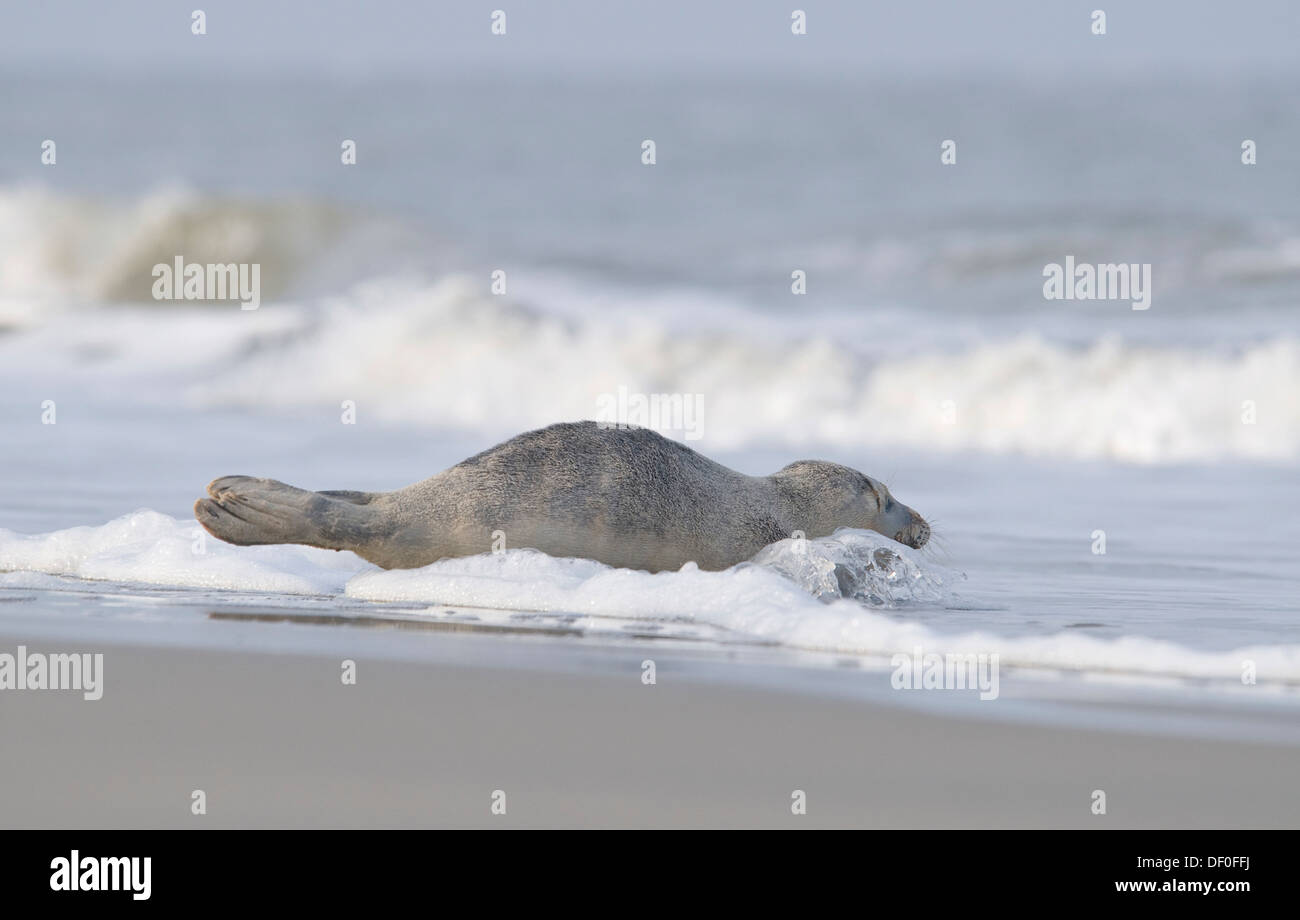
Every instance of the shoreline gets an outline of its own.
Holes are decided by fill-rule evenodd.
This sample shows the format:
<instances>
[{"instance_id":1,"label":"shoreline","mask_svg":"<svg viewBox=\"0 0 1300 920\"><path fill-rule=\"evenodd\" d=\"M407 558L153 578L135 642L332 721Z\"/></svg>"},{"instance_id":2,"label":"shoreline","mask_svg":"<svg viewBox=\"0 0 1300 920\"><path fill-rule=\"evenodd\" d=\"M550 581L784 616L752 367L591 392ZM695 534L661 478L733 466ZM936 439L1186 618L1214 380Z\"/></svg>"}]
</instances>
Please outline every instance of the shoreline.
<instances>
[{"instance_id":1,"label":"shoreline","mask_svg":"<svg viewBox=\"0 0 1300 920\"><path fill-rule=\"evenodd\" d=\"M1181 736L1118 725L1142 705L1093 700L1093 727L1051 724L1036 718L997 719L916 693L918 705L862 693L862 671L849 668L804 668L805 686L762 684L730 663L669 646L564 644L574 655L547 655L554 641L450 633L426 635L420 660L382 654L392 636L373 629L352 629L343 641L331 627L284 626L299 633L325 630L336 654L300 644L294 653L235 647L198 649L139 643L107 644L104 698L92 703L69 691L3 692L4 728L14 752L0 769L0 823L7 827L834 827L1247 828L1300 826L1300 798L1293 794L1300 744ZM64 650L48 640L24 639L0 622L0 649L23 643L38 652ZM1147 729L1167 722L1178 708L1152 697L1143 716ZM1107 815L1091 814L1092 794L1100 788L1107 796ZM190 814L195 789L206 793L207 815ZM356 684L342 684L343 658L356 661ZM794 790L806 793L807 814L791 814ZM642 684L642 661L655 660L656 683ZM490 813L496 790L506 792L506 815ZM1295 724L1281 711L1275 725Z\"/></svg>"}]
</instances>

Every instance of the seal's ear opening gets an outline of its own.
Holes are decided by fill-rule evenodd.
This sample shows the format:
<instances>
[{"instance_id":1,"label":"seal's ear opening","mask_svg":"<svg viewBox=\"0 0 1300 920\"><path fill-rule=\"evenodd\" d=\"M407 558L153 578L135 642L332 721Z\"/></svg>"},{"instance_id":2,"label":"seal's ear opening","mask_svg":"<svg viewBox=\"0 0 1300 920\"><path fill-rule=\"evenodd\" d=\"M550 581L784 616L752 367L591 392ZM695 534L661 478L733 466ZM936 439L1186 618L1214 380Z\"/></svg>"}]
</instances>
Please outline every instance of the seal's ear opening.
<instances>
[{"instance_id":1,"label":"seal's ear opening","mask_svg":"<svg viewBox=\"0 0 1300 920\"><path fill-rule=\"evenodd\" d=\"M889 510L888 506L892 503L892 497L888 489L883 483L868 476L863 476L865 483L864 490L876 503L878 511L883 513Z\"/></svg>"}]
</instances>

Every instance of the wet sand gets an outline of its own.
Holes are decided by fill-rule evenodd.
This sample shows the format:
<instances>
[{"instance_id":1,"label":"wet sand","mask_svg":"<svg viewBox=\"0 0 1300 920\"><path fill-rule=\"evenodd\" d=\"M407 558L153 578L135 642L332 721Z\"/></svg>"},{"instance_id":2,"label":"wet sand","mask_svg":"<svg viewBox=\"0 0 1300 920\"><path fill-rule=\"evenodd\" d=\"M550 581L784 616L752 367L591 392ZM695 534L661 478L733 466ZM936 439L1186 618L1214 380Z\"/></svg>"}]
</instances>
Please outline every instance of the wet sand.
<instances>
[{"instance_id":1,"label":"wet sand","mask_svg":"<svg viewBox=\"0 0 1300 920\"><path fill-rule=\"evenodd\" d=\"M0 762L0 825L7 827L804 827L949 828L1294 827L1300 824L1300 746L1076 728L1028 721L1004 722L883 703L834 692L836 681L862 681L862 672L823 670L816 693L700 677L706 671L672 648L654 651L657 683L640 681L646 647L589 650L604 666L582 670L519 667L521 658L546 652L539 640L447 636L430 639L441 646L423 661L357 657L357 683L344 685L338 655L105 644L105 693L94 703L71 691L3 691L0 700L6 755ZM1107 815L1092 815L1092 792L1106 791ZM192 792L206 792L207 814L191 814ZM807 814L791 814L794 790L806 793ZM506 814L491 813L497 790L505 793ZM24 638L0 634L0 648L10 651ZM66 649L27 641L33 652Z\"/></svg>"}]
</instances>

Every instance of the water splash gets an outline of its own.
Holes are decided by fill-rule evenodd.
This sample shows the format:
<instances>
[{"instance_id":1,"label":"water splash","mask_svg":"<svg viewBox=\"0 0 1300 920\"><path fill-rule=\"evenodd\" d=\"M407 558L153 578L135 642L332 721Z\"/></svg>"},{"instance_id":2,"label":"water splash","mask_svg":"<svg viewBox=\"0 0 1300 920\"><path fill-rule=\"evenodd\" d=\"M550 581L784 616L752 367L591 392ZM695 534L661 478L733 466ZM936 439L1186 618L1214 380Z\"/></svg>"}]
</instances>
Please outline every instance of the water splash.
<instances>
[{"instance_id":1,"label":"water splash","mask_svg":"<svg viewBox=\"0 0 1300 920\"><path fill-rule=\"evenodd\" d=\"M787 539L766 547L749 563L771 569L792 580L819 600L827 603L843 598L878 607L895 607L906 604L941 602L952 598L952 586L966 577L962 574L942 567L924 558L920 553L872 531L842 528L830 536L811 540Z\"/></svg>"}]
</instances>

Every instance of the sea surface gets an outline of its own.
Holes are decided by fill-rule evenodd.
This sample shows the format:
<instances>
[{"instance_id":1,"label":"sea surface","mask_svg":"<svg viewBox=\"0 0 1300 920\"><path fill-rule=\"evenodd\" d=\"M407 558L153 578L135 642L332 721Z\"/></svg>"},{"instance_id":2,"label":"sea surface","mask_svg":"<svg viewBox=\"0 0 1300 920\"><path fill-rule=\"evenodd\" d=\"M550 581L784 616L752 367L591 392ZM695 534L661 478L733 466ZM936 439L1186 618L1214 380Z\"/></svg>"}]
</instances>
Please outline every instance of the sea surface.
<instances>
[{"instance_id":1,"label":"sea surface","mask_svg":"<svg viewBox=\"0 0 1300 920\"><path fill-rule=\"evenodd\" d=\"M736 78L360 81L6 75L0 121L19 142L0 146L0 623L74 642L111 624L196 647L220 641L221 615L365 623L428 622L538 635L537 655L565 643L667 641L884 666L897 653L999 654L1002 667L1051 679L1157 680L1275 707L1300 695L1300 123L1289 87L1270 81L1049 82ZM354 556L300 547L234 548L202 535L189 510L209 480L228 474L266 475L312 489L389 490L426 477L522 430L595 415L618 392L699 397L699 429L664 431L743 473L767 474L798 458L841 461L880 479L933 523L937 539L917 552L865 531L775 548L728 572L641 573L517 550L387 574ZM260 264L261 305L154 300L152 266L185 261ZM1150 309L1121 300L1045 300L1043 267L1066 259L1151 265ZM57 139L57 164L40 164L42 138ZM343 140L356 140L356 165L339 162ZM957 163L940 164L944 139L957 141ZM1257 165L1240 162L1246 138L1258 143ZM642 163L643 140L655 141L655 164Z\"/></svg>"}]
</instances>

